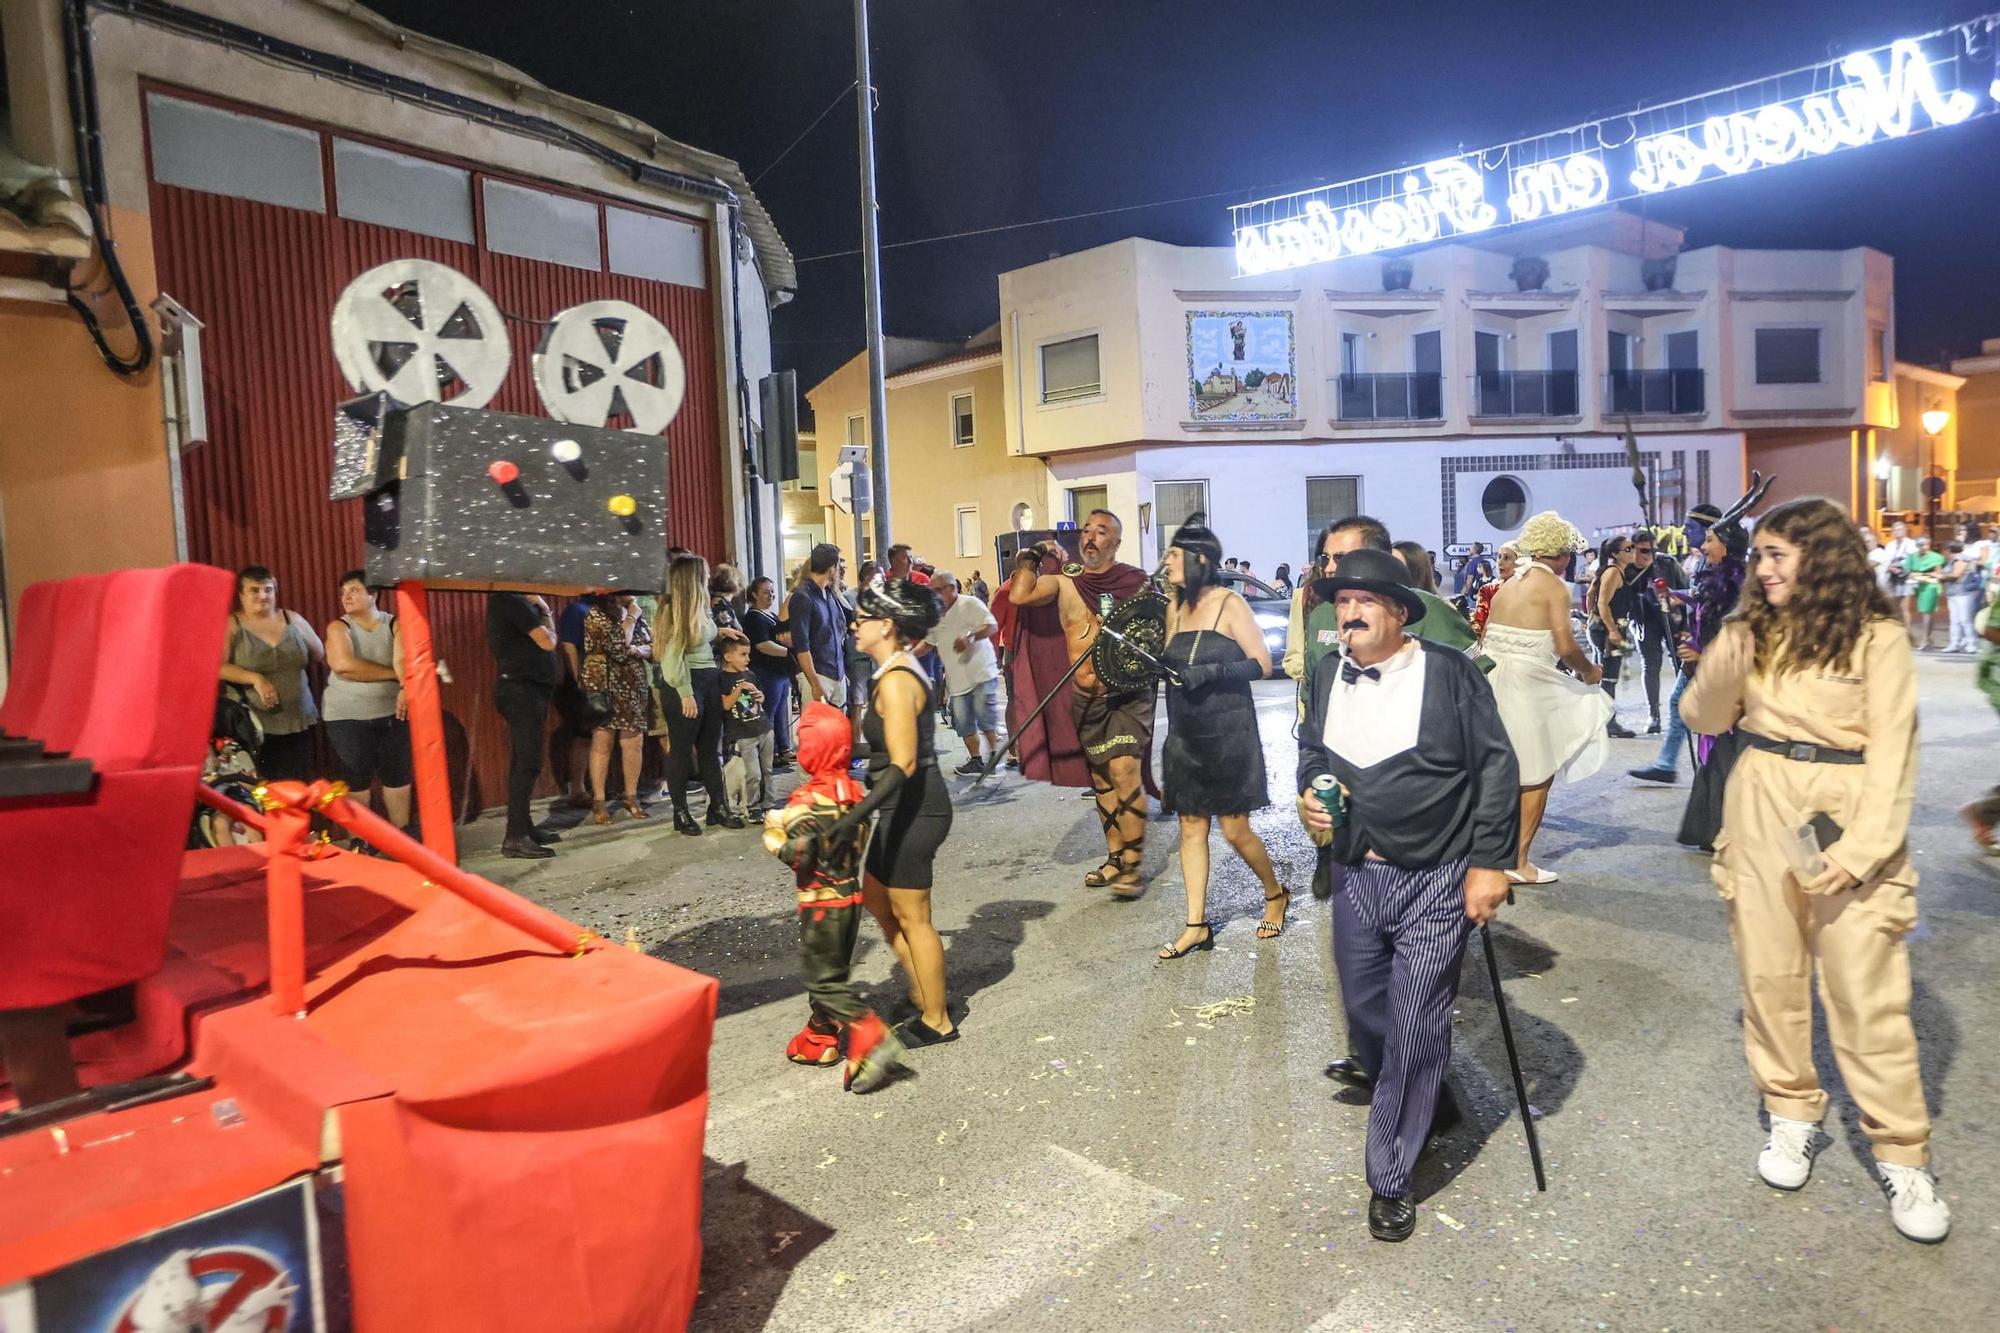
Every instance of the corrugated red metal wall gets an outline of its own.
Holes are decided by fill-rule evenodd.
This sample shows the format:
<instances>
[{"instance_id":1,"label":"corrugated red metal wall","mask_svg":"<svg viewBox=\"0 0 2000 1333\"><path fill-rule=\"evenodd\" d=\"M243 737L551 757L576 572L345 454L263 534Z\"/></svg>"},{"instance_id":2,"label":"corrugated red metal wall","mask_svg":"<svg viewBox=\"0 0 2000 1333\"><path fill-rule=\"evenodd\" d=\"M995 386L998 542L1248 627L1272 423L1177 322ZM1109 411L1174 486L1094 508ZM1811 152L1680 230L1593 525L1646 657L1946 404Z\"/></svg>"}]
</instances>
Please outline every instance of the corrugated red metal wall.
<instances>
[{"instance_id":1,"label":"corrugated red metal wall","mask_svg":"<svg viewBox=\"0 0 2000 1333\"><path fill-rule=\"evenodd\" d=\"M333 405L351 395L333 359L329 322L334 301L353 276L398 257L432 259L472 276L509 316L513 361L492 409L545 416L531 380L531 359L543 321L570 305L601 299L627 300L662 320L679 344L688 374L685 403L669 429L669 539L719 560L725 528L712 296L704 290L500 255L470 245L344 219L154 183L151 188L153 237L160 285L204 321L203 352L210 439L186 458L185 485L191 556L224 567L267 564L279 578L281 602L322 628L338 614L335 579L364 560L360 501L328 502ZM444 691L458 809L473 811L503 801L506 754L503 731L490 703L494 672L483 639L484 595L444 591L430 599L438 649L454 678Z\"/></svg>"}]
</instances>

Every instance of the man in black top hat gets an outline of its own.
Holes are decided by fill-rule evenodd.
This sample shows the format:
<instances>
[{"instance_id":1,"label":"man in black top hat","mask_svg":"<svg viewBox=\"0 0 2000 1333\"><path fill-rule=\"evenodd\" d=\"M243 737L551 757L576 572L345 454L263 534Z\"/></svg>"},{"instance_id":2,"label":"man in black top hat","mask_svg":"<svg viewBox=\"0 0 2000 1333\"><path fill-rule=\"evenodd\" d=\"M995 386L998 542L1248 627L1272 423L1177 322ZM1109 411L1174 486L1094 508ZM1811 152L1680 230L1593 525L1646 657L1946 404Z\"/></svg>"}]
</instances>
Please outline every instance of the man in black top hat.
<instances>
[{"instance_id":1,"label":"man in black top hat","mask_svg":"<svg viewBox=\"0 0 2000 1333\"><path fill-rule=\"evenodd\" d=\"M1333 897L1334 949L1350 1041L1359 1063L1374 1075L1366 1148L1370 1232L1380 1240L1402 1241L1415 1229L1411 1176L1426 1139L1456 1113L1444 1086L1460 965L1472 926L1489 920L1508 892L1504 871L1518 861L1518 768L1490 688L1470 659L1405 633L1427 610L1393 555L1363 549L1343 556L1336 574L1315 584L1315 593L1335 607L1344 655L1326 655L1314 668L1299 738L1298 789L1305 796L1329 775L1344 798L1338 820L1324 798L1305 802L1301 813L1309 830L1333 832L1333 856L1347 868Z\"/></svg>"}]
</instances>

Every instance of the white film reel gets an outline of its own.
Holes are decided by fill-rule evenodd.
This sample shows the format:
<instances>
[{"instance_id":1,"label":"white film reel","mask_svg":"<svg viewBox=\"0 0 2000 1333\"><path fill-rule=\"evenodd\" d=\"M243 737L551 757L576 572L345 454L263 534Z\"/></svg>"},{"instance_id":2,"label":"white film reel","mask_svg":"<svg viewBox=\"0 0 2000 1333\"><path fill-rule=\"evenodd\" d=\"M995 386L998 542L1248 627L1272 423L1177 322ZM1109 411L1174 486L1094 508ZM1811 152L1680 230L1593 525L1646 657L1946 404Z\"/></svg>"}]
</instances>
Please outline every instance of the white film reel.
<instances>
[{"instance_id":1,"label":"white film reel","mask_svg":"<svg viewBox=\"0 0 2000 1333\"><path fill-rule=\"evenodd\" d=\"M400 259L371 268L354 279L337 300L331 320L335 357L347 382L358 392L387 391L400 406L439 401L462 407L483 407L497 394L510 364L511 350L501 314L490 298L470 279L450 267L423 259Z\"/></svg>"},{"instance_id":2,"label":"white film reel","mask_svg":"<svg viewBox=\"0 0 2000 1333\"><path fill-rule=\"evenodd\" d=\"M557 313L534 358L534 381L550 417L563 422L653 434L661 433L678 413L684 399L686 380L684 360L672 335L657 319L635 305L619 301L592 301Z\"/></svg>"}]
</instances>

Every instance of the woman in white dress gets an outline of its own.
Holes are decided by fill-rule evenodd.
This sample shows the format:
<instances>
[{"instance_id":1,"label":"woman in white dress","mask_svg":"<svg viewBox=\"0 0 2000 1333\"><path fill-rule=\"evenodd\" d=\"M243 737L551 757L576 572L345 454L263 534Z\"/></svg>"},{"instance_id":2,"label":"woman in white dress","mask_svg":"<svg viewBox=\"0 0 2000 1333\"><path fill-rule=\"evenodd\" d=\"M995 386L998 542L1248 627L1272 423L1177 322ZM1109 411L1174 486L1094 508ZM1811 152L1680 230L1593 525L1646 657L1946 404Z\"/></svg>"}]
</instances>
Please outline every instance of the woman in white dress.
<instances>
[{"instance_id":1,"label":"woman in white dress","mask_svg":"<svg viewBox=\"0 0 2000 1333\"><path fill-rule=\"evenodd\" d=\"M1534 865L1529 854L1544 814L1551 785L1559 774L1575 781L1598 770L1608 754L1606 726L1611 714L1611 701L1598 687L1602 674L1575 639L1571 626L1571 591L1563 576L1584 539L1575 527L1550 510L1530 518L1514 543L1521 555L1520 567L1494 596L1485 626L1484 651L1495 665L1488 678L1517 759L1521 780L1520 863L1507 876L1515 884L1552 884L1559 876ZM1575 674L1563 674L1559 663Z\"/></svg>"}]
</instances>

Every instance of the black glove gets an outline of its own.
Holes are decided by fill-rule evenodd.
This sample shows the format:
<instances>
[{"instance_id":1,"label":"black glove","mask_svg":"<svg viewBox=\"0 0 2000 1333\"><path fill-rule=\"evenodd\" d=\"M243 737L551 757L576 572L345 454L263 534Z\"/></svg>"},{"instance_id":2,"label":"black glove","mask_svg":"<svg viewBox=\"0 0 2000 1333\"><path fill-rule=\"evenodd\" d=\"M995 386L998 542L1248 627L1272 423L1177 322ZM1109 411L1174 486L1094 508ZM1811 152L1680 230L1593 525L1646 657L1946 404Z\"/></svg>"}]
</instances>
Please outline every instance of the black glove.
<instances>
[{"instance_id":1,"label":"black glove","mask_svg":"<svg viewBox=\"0 0 2000 1333\"><path fill-rule=\"evenodd\" d=\"M844 834L862 826L875 811L899 791L908 776L900 767L892 763L874 778L866 796L834 823L831 833Z\"/></svg>"},{"instance_id":2,"label":"black glove","mask_svg":"<svg viewBox=\"0 0 2000 1333\"><path fill-rule=\"evenodd\" d=\"M780 860L797 874L810 877L816 867L821 848L820 834L814 829L807 829L800 834L785 841L777 853Z\"/></svg>"},{"instance_id":3,"label":"black glove","mask_svg":"<svg viewBox=\"0 0 2000 1333\"><path fill-rule=\"evenodd\" d=\"M1178 667L1183 689L1197 689L1226 680L1256 681L1264 678L1264 670L1253 660L1246 658L1236 662L1191 664Z\"/></svg>"}]
</instances>

